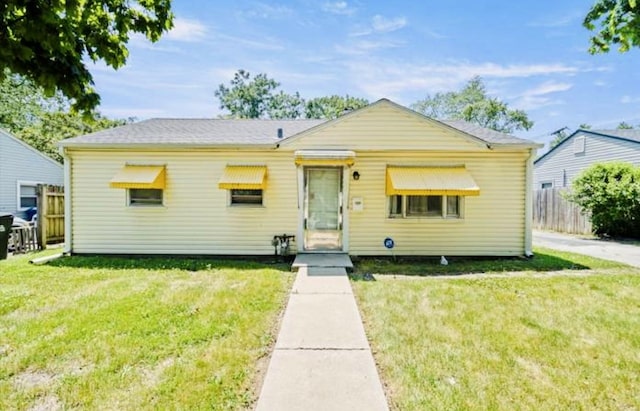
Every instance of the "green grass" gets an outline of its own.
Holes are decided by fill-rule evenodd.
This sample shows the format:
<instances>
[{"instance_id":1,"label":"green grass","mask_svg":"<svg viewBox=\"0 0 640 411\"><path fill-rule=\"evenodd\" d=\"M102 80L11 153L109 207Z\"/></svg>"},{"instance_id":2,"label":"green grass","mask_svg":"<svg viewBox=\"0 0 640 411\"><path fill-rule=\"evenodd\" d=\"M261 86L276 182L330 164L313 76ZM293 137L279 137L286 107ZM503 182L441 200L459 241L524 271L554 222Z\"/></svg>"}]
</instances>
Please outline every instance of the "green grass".
<instances>
[{"instance_id":1,"label":"green grass","mask_svg":"<svg viewBox=\"0 0 640 411\"><path fill-rule=\"evenodd\" d=\"M448 409L537 410L575 409L640 409L640 270L572 254L539 250L534 260L492 261L455 261L443 271L435 262L412 265L386 263L379 267L372 261L366 261L356 272L391 273L396 275L376 275L377 282L353 281L353 286L375 357L393 409L402 410ZM479 274L460 277L454 275L481 272L500 275ZM451 277L421 276L445 273Z\"/></svg>"},{"instance_id":2,"label":"green grass","mask_svg":"<svg viewBox=\"0 0 640 411\"><path fill-rule=\"evenodd\" d=\"M274 339L277 317L283 308L292 278L286 265L268 265L252 262L177 259L136 259L89 257L65 258L43 266L28 265L26 256L0 262L0 409L56 408L125 409L245 409L255 400L259 359L267 356Z\"/></svg>"}]
</instances>

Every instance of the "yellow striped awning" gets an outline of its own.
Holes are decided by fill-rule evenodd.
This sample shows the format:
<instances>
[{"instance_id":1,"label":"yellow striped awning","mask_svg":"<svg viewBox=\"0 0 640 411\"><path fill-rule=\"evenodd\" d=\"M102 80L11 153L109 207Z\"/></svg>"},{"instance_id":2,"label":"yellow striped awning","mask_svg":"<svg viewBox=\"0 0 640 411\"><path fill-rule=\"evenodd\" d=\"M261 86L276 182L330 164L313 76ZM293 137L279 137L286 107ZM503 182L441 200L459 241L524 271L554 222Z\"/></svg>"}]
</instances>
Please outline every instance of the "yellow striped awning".
<instances>
[{"instance_id":1,"label":"yellow striped awning","mask_svg":"<svg viewBox=\"0 0 640 411\"><path fill-rule=\"evenodd\" d=\"M220 189L265 189L266 183L267 166L227 166L219 181L218 185Z\"/></svg>"},{"instance_id":2,"label":"yellow striped awning","mask_svg":"<svg viewBox=\"0 0 640 411\"><path fill-rule=\"evenodd\" d=\"M386 195L453 195L476 196L480 194L480 189L469 172L463 167L388 167L386 175Z\"/></svg>"},{"instance_id":3,"label":"yellow striped awning","mask_svg":"<svg viewBox=\"0 0 640 411\"><path fill-rule=\"evenodd\" d=\"M321 166L340 166L344 165L349 166L353 166L355 159L355 152L348 150L299 150L294 153L296 165Z\"/></svg>"},{"instance_id":4,"label":"yellow striped awning","mask_svg":"<svg viewBox=\"0 0 640 411\"><path fill-rule=\"evenodd\" d=\"M151 166L125 165L110 181L110 187L114 188L137 189L165 189L165 166Z\"/></svg>"}]
</instances>

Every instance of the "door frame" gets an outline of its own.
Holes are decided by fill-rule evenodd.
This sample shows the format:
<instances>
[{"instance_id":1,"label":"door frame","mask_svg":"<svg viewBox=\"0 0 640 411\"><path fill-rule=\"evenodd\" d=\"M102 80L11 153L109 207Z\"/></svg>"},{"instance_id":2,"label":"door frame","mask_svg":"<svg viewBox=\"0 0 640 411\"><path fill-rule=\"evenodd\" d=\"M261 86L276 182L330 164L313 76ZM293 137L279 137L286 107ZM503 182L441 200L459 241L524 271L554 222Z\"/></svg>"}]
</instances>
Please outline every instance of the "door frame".
<instances>
[{"instance_id":1,"label":"door frame","mask_svg":"<svg viewBox=\"0 0 640 411\"><path fill-rule=\"evenodd\" d=\"M325 167L342 168L342 174L341 179L342 195L342 249L334 250L305 250L304 246L305 238L304 226L305 214L305 168L318 168L318 166L298 164L297 167L298 205L298 224L296 245L298 253L330 253L343 252L347 253L349 249L349 212L350 208L349 193L349 174L347 165L331 166L321 166Z\"/></svg>"}]
</instances>

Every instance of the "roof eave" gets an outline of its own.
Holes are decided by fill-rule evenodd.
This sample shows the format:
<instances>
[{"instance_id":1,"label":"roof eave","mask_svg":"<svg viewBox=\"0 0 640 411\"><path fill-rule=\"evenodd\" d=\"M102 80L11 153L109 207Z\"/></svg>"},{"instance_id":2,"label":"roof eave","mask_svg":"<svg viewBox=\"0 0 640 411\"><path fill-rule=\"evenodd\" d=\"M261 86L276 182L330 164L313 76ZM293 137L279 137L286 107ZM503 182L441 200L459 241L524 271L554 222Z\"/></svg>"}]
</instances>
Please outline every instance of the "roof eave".
<instances>
[{"instance_id":1,"label":"roof eave","mask_svg":"<svg viewBox=\"0 0 640 411\"><path fill-rule=\"evenodd\" d=\"M277 142L266 144L261 143L235 144L210 144L199 143L195 144L191 143L108 143L104 144L96 143L84 143L72 142L68 143L62 142L58 144L60 148L83 149L146 149L152 148L167 149L250 149L254 148L261 149L273 149L277 148Z\"/></svg>"}]
</instances>

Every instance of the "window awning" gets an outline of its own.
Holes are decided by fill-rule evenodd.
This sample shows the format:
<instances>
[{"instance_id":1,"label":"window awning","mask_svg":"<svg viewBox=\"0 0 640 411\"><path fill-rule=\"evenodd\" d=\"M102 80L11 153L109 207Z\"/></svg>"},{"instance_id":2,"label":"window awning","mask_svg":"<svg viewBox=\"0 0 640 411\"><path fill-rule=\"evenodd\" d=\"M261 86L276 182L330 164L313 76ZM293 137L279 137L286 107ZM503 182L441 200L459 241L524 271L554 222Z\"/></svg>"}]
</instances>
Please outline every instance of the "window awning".
<instances>
[{"instance_id":1,"label":"window awning","mask_svg":"<svg viewBox=\"0 0 640 411\"><path fill-rule=\"evenodd\" d=\"M480 195L480 189L469 172L463 167L388 167L386 177L386 195L452 195L475 196Z\"/></svg>"},{"instance_id":2,"label":"window awning","mask_svg":"<svg viewBox=\"0 0 640 411\"><path fill-rule=\"evenodd\" d=\"M110 180L110 187L115 188L138 189L165 189L165 166L148 166L126 165Z\"/></svg>"},{"instance_id":3,"label":"window awning","mask_svg":"<svg viewBox=\"0 0 640 411\"><path fill-rule=\"evenodd\" d=\"M333 165L337 166L344 165L350 166L354 164L355 158L355 152L347 150L299 150L294 153L296 165L320 165L318 166L327 165L331 166Z\"/></svg>"},{"instance_id":4,"label":"window awning","mask_svg":"<svg viewBox=\"0 0 640 411\"><path fill-rule=\"evenodd\" d=\"M219 181L218 185L220 189L265 189L266 183L267 166L227 166Z\"/></svg>"}]
</instances>

